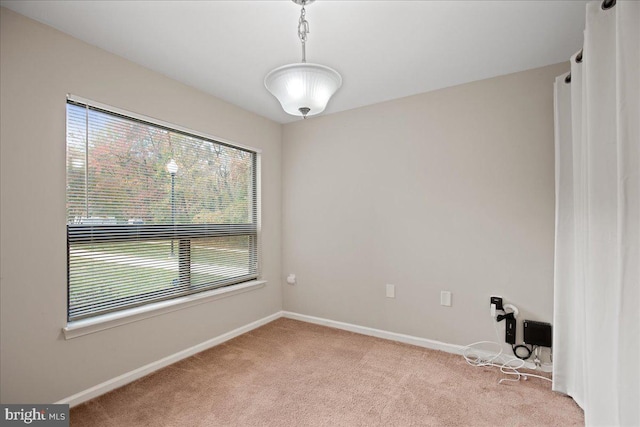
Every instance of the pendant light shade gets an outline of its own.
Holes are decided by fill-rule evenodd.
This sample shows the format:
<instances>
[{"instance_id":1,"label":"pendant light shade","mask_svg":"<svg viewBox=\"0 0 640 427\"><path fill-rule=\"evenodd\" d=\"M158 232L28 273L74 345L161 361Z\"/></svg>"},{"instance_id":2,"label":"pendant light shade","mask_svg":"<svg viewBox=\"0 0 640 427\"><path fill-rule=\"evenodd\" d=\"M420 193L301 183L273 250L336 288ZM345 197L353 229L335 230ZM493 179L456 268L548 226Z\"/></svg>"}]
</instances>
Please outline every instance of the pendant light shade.
<instances>
[{"instance_id":1,"label":"pendant light shade","mask_svg":"<svg viewBox=\"0 0 640 427\"><path fill-rule=\"evenodd\" d=\"M342 76L335 70L326 66L306 62L306 44L309 31L309 24L306 19L306 12L305 7L315 0L291 0L295 3L302 6L301 13L298 23L298 34L302 47L302 62L289 64L277 68L268 73L264 80L266 89L277 98L285 112L292 115L305 117L318 114L324 111L329 100L342 84Z\"/></svg>"},{"instance_id":2,"label":"pendant light shade","mask_svg":"<svg viewBox=\"0 0 640 427\"><path fill-rule=\"evenodd\" d=\"M329 67L317 64L307 63L296 63L279 67L271 71L264 79L265 87L277 98L285 112L292 115L305 117L318 114L324 111L329 100L342 84L342 78L338 72Z\"/></svg>"}]
</instances>

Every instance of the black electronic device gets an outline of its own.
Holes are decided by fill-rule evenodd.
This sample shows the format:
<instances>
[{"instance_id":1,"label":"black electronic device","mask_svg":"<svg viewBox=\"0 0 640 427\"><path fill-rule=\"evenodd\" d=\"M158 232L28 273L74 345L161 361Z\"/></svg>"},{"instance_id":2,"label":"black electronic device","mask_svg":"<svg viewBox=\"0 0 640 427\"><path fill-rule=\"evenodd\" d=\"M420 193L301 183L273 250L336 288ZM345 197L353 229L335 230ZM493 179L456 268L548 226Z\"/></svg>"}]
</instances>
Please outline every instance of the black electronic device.
<instances>
[{"instance_id":1,"label":"black electronic device","mask_svg":"<svg viewBox=\"0 0 640 427\"><path fill-rule=\"evenodd\" d=\"M523 340L525 344L546 347L552 347L552 333L551 324L547 323L528 320L523 320Z\"/></svg>"},{"instance_id":2,"label":"black electronic device","mask_svg":"<svg viewBox=\"0 0 640 427\"><path fill-rule=\"evenodd\" d=\"M512 345L516 343L516 319L510 312L509 315L505 317L505 341L508 343L512 344Z\"/></svg>"},{"instance_id":3,"label":"black electronic device","mask_svg":"<svg viewBox=\"0 0 640 427\"><path fill-rule=\"evenodd\" d=\"M495 304L496 308L496 310L503 310L503 301L501 297L492 296L491 298L490 296L490 304Z\"/></svg>"}]
</instances>

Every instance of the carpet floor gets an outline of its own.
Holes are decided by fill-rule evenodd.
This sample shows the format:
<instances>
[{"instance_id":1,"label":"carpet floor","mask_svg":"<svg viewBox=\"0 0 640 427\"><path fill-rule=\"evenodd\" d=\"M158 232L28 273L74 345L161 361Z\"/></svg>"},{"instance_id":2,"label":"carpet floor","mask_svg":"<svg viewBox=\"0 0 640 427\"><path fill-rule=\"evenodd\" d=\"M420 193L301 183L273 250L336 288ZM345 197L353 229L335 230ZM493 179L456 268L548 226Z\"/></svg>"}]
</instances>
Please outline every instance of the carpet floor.
<instances>
[{"instance_id":1,"label":"carpet floor","mask_svg":"<svg viewBox=\"0 0 640 427\"><path fill-rule=\"evenodd\" d=\"M572 399L551 391L551 383L531 377L528 381L497 383L504 376L497 368L471 367L459 356L293 320L283 318L181 361L104 395L73 408L70 415L71 426L102 426L115 427L138 426L571 426L584 425L583 412Z\"/></svg>"}]
</instances>

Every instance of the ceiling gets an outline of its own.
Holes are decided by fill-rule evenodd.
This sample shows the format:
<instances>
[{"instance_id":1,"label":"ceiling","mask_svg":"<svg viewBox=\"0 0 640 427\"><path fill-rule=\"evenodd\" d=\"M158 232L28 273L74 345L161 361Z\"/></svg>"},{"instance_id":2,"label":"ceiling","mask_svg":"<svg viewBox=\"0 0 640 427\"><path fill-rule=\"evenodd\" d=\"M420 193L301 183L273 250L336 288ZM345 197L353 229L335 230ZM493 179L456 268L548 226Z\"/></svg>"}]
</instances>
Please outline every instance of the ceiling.
<instances>
[{"instance_id":1,"label":"ceiling","mask_svg":"<svg viewBox=\"0 0 640 427\"><path fill-rule=\"evenodd\" d=\"M586 0L410 1L369 1L319 0L307 7L307 19L310 25L307 46L307 61L330 66L343 74L343 86L331 100L324 114L331 113L433 90L565 61L582 46ZM75 37L260 115L281 123L300 120L283 112L278 102L264 87L263 78L270 70L284 64L300 61L301 49L297 34L300 7L288 0L266 1L53 1L3 1L1 5L58 29Z\"/></svg>"}]
</instances>

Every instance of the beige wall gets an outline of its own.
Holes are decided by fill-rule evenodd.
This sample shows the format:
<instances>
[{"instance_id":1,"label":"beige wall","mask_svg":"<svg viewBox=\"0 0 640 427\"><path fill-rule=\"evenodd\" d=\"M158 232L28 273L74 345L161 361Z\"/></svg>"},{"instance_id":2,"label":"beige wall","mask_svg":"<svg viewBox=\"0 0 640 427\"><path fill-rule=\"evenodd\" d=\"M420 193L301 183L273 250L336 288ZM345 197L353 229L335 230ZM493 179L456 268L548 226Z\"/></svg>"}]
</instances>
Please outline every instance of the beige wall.
<instances>
[{"instance_id":1,"label":"beige wall","mask_svg":"<svg viewBox=\"0 0 640 427\"><path fill-rule=\"evenodd\" d=\"M280 260L281 218L281 126L212 97L2 8L0 28L1 228L1 292L0 399L3 403L53 402L149 363L281 310ZM76 95L162 120L263 150L262 162L264 277L270 282L264 288L67 341L61 331L66 319L65 148L65 102L67 92Z\"/></svg>"},{"instance_id":2,"label":"beige wall","mask_svg":"<svg viewBox=\"0 0 640 427\"><path fill-rule=\"evenodd\" d=\"M457 344L496 339L489 313L489 296L497 294L519 307L523 318L551 322L553 298L554 180L553 87L554 77L568 70L568 64L563 63L284 125L283 138L283 274L296 273L297 285L283 285L284 310ZM453 307L439 306L441 289L453 292ZM396 299L385 298L385 284L396 284Z\"/></svg>"}]
</instances>

